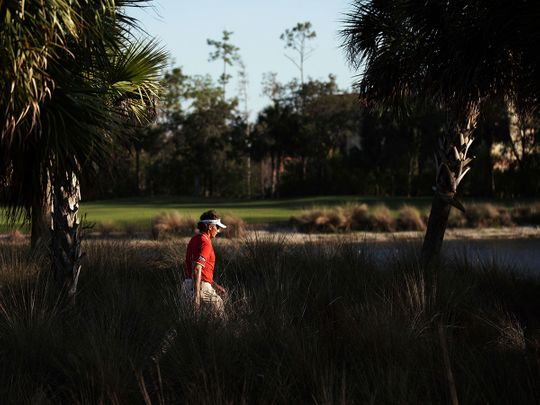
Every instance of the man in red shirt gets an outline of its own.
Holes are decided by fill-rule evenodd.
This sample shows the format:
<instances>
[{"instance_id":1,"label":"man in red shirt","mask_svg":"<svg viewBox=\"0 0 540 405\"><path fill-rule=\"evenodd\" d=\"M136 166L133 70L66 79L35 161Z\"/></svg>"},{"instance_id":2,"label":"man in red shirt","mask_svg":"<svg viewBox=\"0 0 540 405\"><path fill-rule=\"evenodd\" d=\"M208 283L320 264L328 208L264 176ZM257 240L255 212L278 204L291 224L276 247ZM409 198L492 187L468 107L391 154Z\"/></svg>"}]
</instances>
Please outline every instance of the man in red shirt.
<instances>
[{"instance_id":1,"label":"man in red shirt","mask_svg":"<svg viewBox=\"0 0 540 405\"><path fill-rule=\"evenodd\" d=\"M192 237L188 245L184 265L184 275L185 279L182 286L183 293L193 299L195 310L198 311L201 307L201 303L208 307L217 315L224 317L224 305L221 296L226 292L222 287L214 283L213 278L215 262L215 255L211 240L216 237L220 230L226 228L215 211L211 210L202 214L198 223L199 233Z\"/></svg>"}]
</instances>

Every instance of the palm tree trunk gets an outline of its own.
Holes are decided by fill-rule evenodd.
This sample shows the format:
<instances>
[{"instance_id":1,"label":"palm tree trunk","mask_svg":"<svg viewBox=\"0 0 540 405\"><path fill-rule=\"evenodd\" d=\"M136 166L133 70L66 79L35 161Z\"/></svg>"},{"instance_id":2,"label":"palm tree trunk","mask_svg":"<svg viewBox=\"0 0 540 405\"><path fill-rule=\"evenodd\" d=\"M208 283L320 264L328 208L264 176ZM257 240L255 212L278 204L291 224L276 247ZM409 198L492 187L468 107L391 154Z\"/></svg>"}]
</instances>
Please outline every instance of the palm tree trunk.
<instances>
[{"instance_id":1,"label":"palm tree trunk","mask_svg":"<svg viewBox=\"0 0 540 405\"><path fill-rule=\"evenodd\" d=\"M468 165L473 160L467 156L469 148L473 141L472 134L477 122L478 113L476 109L470 112L467 124L462 131L458 129L457 134L452 137L442 137L439 142L439 147L435 156L437 169L436 184L433 188L435 192L433 200L422 250L422 260L425 266L432 266L439 258L451 208L452 207L465 211L464 207L455 197L459 183L470 169Z\"/></svg>"},{"instance_id":2,"label":"palm tree trunk","mask_svg":"<svg viewBox=\"0 0 540 405\"><path fill-rule=\"evenodd\" d=\"M46 198L39 198L33 201L31 211L31 249L35 250L42 247L47 247L50 241L50 234L49 230L50 222L50 217L49 213L50 207L50 198L44 197Z\"/></svg>"},{"instance_id":3,"label":"palm tree trunk","mask_svg":"<svg viewBox=\"0 0 540 405\"><path fill-rule=\"evenodd\" d=\"M51 204L51 187L50 176L46 173L46 186L43 194L40 192L36 192L32 201L31 208L31 249L35 250L42 247L48 248L50 241L50 234L49 230L51 218L50 216ZM37 190L41 190L41 186L34 188Z\"/></svg>"},{"instance_id":4,"label":"palm tree trunk","mask_svg":"<svg viewBox=\"0 0 540 405\"><path fill-rule=\"evenodd\" d=\"M46 221L45 215L44 204L40 202L35 201L32 205L31 214L31 249L34 250L38 248L47 239L45 239L48 232L48 227Z\"/></svg>"},{"instance_id":5,"label":"palm tree trunk","mask_svg":"<svg viewBox=\"0 0 540 405\"><path fill-rule=\"evenodd\" d=\"M52 247L51 251L52 257L52 263L55 279L70 300L74 301L81 267L81 260L84 255L81 252L79 221L78 215L79 203L81 198L79 181L74 174L57 175L53 180L52 199L52 224L51 229Z\"/></svg>"},{"instance_id":6,"label":"palm tree trunk","mask_svg":"<svg viewBox=\"0 0 540 405\"><path fill-rule=\"evenodd\" d=\"M436 258L440 255L445 232L447 225L450 212L452 206L437 195L435 195L432 201L432 205L428 221L427 228L422 248L422 256L425 264L432 264Z\"/></svg>"}]
</instances>

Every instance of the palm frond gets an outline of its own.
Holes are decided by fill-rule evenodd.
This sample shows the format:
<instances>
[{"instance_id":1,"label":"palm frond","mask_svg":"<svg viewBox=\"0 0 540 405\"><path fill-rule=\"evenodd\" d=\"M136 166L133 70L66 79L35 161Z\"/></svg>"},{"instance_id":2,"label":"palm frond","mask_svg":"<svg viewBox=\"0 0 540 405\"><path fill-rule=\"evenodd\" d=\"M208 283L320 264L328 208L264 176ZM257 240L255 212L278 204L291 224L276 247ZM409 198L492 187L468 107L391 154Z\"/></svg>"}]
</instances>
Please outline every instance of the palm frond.
<instances>
[{"instance_id":1,"label":"palm frond","mask_svg":"<svg viewBox=\"0 0 540 405\"><path fill-rule=\"evenodd\" d=\"M444 2L429 0L363 1L355 1L355 8L346 16L342 32L344 45L350 63L356 68L363 69L357 85L363 97L375 104L398 105L403 97L424 97L445 105L455 117L463 116L489 95L498 94L513 98L517 96L518 90L530 82L525 79L531 72L538 72L538 58L525 69L522 62L525 52L519 48L531 49L537 45L523 37L520 27L528 26L527 19L521 17L524 8L534 15L538 15L538 5L523 1L520 7L511 2L499 2L495 5L487 0L468 1L452 0ZM539 94L529 86L529 92ZM521 98L526 99L522 93Z\"/></svg>"},{"instance_id":2,"label":"palm frond","mask_svg":"<svg viewBox=\"0 0 540 405\"><path fill-rule=\"evenodd\" d=\"M137 121L142 122L148 118L147 110L152 110L161 90L161 85L159 79L168 59L168 54L155 40L132 43L115 53L111 61L111 69L107 80L113 91L112 105L123 106L127 108L131 114Z\"/></svg>"},{"instance_id":3,"label":"palm frond","mask_svg":"<svg viewBox=\"0 0 540 405\"><path fill-rule=\"evenodd\" d=\"M132 34L137 22L126 15L125 7L142 6L149 2L141 0L51 0L47 2L22 2L17 0L0 1L0 47L0 112L3 118L0 141L0 184L9 218L13 221L30 212L33 202L41 201L47 187L48 173L64 173L87 174L100 165L106 165L111 152L127 134L124 124L127 118L135 117L141 122L150 116L160 92L159 75L166 61L166 54L155 41L136 42ZM13 11L20 10L25 3L24 13Z\"/></svg>"}]
</instances>

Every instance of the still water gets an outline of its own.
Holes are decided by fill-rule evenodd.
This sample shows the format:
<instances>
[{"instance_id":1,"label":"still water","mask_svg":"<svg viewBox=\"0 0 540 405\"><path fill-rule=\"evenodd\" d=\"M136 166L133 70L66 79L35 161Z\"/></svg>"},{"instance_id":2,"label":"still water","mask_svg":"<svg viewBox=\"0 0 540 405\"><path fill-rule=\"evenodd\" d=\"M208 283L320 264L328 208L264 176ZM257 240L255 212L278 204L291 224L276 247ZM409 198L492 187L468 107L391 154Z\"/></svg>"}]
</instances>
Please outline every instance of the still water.
<instances>
[{"instance_id":1,"label":"still water","mask_svg":"<svg viewBox=\"0 0 540 405\"><path fill-rule=\"evenodd\" d=\"M492 240L451 240L443 242L443 255L446 259L462 261L466 258L471 265L490 267L495 264L497 268L528 274L534 274L540 276L540 238L526 238L528 239ZM405 254L413 254L417 255L420 250L420 242L382 242L380 243L367 243L366 247L374 254L376 259L384 263L387 260L392 260Z\"/></svg>"}]
</instances>

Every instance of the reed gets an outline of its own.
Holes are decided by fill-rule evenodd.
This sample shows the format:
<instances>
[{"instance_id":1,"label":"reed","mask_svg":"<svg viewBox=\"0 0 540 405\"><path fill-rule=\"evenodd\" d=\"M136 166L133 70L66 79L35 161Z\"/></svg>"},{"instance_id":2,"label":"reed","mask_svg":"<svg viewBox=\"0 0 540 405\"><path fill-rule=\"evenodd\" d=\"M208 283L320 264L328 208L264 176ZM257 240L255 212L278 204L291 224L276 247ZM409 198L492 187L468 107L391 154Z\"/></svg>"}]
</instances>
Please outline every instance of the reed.
<instances>
[{"instance_id":1,"label":"reed","mask_svg":"<svg viewBox=\"0 0 540 405\"><path fill-rule=\"evenodd\" d=\"M80 291L75 305L67 307L58 300L46 256L31 255L23 242L0 242L0 393L3 403L139 403L144 404L209 403L449 403L449 370L460 403L539 403L540 389L538 385L540 282L536 277L519 276L491 261L475 267L465 256L442 264L435 282L425 277L415 250L381 263L366 244L348 235L327 243L306 239L304 244L288 243L287 237L252 235L234 242L216 239L217 281L229 288L228 322L196 316L180 297L180 269L185 247L181 240L151 241L85 241L84 249L87 253L80 281Z\"/></svg>"}]
</instances>

